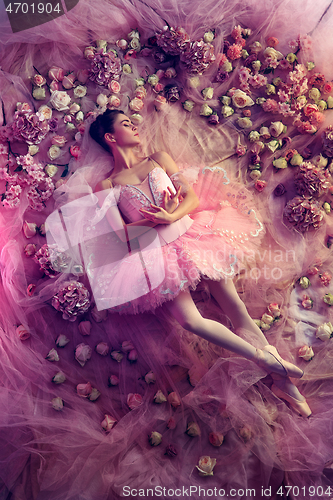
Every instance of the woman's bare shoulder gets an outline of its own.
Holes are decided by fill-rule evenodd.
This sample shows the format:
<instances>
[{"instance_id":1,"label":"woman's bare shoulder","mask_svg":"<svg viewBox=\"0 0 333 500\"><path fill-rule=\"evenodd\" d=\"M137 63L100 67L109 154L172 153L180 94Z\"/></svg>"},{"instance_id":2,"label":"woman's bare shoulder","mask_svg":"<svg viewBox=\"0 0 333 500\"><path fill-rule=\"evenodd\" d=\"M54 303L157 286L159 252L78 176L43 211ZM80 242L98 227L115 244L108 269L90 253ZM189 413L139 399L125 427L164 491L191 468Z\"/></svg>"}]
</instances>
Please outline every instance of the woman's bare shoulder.
<instances>
[{"instance_id":1,"label":"woman's bare shoulder","mask_svg":"<svg viewBox=\"0 0 333 500\"><path fill-rule=\"evenodd\" d=\"M111 180L108 178L97 183L97 184L95 187L94 192L96 192L112 188L113 187L112 184Z\"/></svg>"},{"instance_id":2,"label":"woman's bare shoulder","mask_svg":"<svg viewBox=\"0 0 333 500\"><path fill-rule=\"evenodd\" d=\"M150 156L153 160L154 160L170 175L178 171L178 168L176 164L172 158L167 152L163 151L159 151L154 153Z\"/></svg>"}]
</instances>

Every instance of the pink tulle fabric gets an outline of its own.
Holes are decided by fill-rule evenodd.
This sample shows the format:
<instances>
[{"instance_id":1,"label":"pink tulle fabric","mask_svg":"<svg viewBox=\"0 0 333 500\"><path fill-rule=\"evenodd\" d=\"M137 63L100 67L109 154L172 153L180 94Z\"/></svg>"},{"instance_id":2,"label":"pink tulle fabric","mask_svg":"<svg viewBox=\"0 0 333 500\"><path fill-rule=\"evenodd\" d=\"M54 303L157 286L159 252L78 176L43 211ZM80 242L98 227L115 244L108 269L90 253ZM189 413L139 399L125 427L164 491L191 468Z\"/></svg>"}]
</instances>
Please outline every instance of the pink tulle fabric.
<instances>
[{"instance_id":1,"label":"pink tulle fabric","mask_svg":"<svg viewBox=\"0 0 333 500\"><path fill-rule=\"evenodd\" d=\"M297 195L294 167L273 170L272 162L281 152L267 153L261 166L264 190L247 174L257 149L243 156L236 154L245 143L247 135L230 117L218 125L211 125L197 112L187 113L177 101L155 111L155 95L150 88L140 132L145 155L157 150L168 150L200 198L200 206L190 215L194 222L178 239L163 245L157 261L165 263L169 250L186 249L191 255L190 266L178 265L175 281L163 282L174 293L191 284L193 297L202 315L232 327L227 311L222 311L210 296L203 276L222 278L226 272L216 271L216 261L203 263L202 249L225 249L224 271L232 268L229 256L236 249L240 255L231 275L252 318L259 320L271 304L277 304L282 315L265 333L270 344L275 345L283 357L298 364L306 374L296 383L314 413L306 420L271 392L272 379L252 362L235 355L189 333L167 314L160 294L134 299L131 311L110 311L93 303L92 282L84 269L85 257L78 245L63 241L65 255L58 256L58 272L48 272L50 257L42 250L34 260L32 255L46 244L44 223L52 215L56 221L52 237L55 242L64 221L74 230L67 233L77 244L89 216L96 215L97 201L93 188L112 170L112 160L89 137L87 130L93 117L86 117L86 131L75 139L53 107L54 118L58 118L58 135L65 135L68 141L59 158L51 160L47 153L51 145L51 135L39 144L38 156L44 165L56 164L55 192L35 211L25 193L15 208L0 207L0 347L0 498L34 500L112 500L126 497L173 498L203 498L203 490L213 498L245 498L247 488L255 490L254 498L289 498L324 498L333 497L332 378L333 346L328 325L321 339L316 328L332 321L333 285L328 276L332 267L332 215L326 212L318 229L301 232L284 218L284 207ZM333 78L331 61L333 12L329 1L292 0L264 1L142 1L82 0L64 16L24 31L13 33L3 3L0 7L0 125L12 124L18 102L27 103L35 114L41 103L32 97L31 79L37 73L46 77L51 66L59 66L67 73L90 69L82 51L99 39L115 43L137 28L144 44L167 25L184 30L192 40L198 41L209 30L214 30L215 54L238 55L225 42L236 25L252 30L248 44L258 40L265 48L268 37L278 37L280 53L288 54L299 36L306 47L297 53L298 63L316 62L315 72L324 73L327 83ZM206 55L198 42L190 67L204 69L198 88L188 82L188 65L178 66L177 87L197 105L207 104L200 92L214 81L214 96L209 105L221 109L217 97L240 85L236 71L223 75L207 44ZM129 101L134 95L134 79L154 74L157 64L149 53L130 59L131 76L121 76L120 108L130 113ZM303 153L309 147L313 158L322 152L321 132L333 122L331 109L315 134L299 134L291 118L287 118L292 147ZM117 285L129 292L143 268L142 261L117 267ZM85 116L96 111L96 97L107 90L88 80L88 94L77 99ZM251 117L253 130L281 118L258 107ZM202 477L196 467L202 456L217 460L212 475ZM9 145L16 155L27 155L27 143L1 137L1 144ZM231 233L254 233L263 223L264 231L236 245ZM259 348L260 340L247 331L237 333ZM297 355L305 344L314 351L308 360ZM68 150L79 138L81 153L78 159ZM252 100L265 96L265 90L252 87ZM6 166L8 152L0 151L1 170ZM1 173L1 193L6 193L8 179ZM62 298L58 311L53 305L55 296ZM317 204L331 201L329 191ZM174 65L171 53L163 68ZM178 48L185 35L181 32L175 42ZM72 203L71 222L65 207ZM107 244L101 236L94 248ZM133 188L127 188L128 196L135 194ZM209 235L196 238L209 229Z\"/></svg>"}]
</instances>

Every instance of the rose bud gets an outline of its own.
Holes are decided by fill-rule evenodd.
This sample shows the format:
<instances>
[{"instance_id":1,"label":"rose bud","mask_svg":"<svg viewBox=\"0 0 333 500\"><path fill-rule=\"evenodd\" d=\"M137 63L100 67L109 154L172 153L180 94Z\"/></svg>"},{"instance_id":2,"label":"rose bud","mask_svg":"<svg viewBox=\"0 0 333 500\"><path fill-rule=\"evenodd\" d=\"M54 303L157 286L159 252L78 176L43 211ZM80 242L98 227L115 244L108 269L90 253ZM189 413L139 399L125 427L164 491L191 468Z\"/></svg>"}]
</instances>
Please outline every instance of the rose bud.
<instances>
[{"instance_id":1,"label":"rose bud","mask_svg":"<svg viewBox=\"0 0 333 500\"><path fill-rule=\"evenodd\" d=\"M90 321L81 321L78 326L79 332L83 335L85 336L90 335L91 328L91 324Z\"/></svg>"},{"instance_id":2,"label":"rose bud","mask_svg":"<svg viewBox=\"0 0 333 500\"><path fill-rule=\"evenodd\" d=\"M111 358L118 362L119 364L122 360L124 355L119 351L112 351L111 354Z\"/></svg>"},{"instance_id":3,"label":"rose bud","mask_svg":"<svg viewBox=\"0 0 333 500\"><path fill-rule=\"evenodd\" d=\"M302 307L307 310L308 310L312 309L313 305L313 300L307 295L303 295L303 299L301 303Z\"/></svg>"},{"instance_id":4,"label":"rose bud","mask_svg":"<svg viewBox=\"0 0 333 500\"><path fill-rule=\"evenodd\" d=\"M324 341L328 340L331 336L333 332L333 327L331 323L330 322L322 324L318 327L315 333L316 337L323 341Z\"/></svg>"},{"instance_id":5,"label":"rose bud","mask_svg":"<svg viewBox=\"0 0 333 500\"><path fill-rule=\"evenodd\" d=\"M126 50L128 46L128 42L124 39L120 39L116 41L116 43L117 47L123 50Z\"/></svg>"},{"instance_id":6,"label":"rose bud","mask_svg":"<svg viewBox=\"0 0 333 500\"><path fill-rule=\"evenodd\" d=\"M117 386L119 383L119 378L115 375L111 375L108 380L109 387L110 386Z\"/></svg>"},{"instance_id":7,"label":"rose bud","mask_svg":"<svg viewBox=\"0 0 333 500\"><path fill-rule=\"evenodd\" d=\"M33 295L36 287L36 284L29 284L27 288L27 294L29 297Z\"/></svg>"},{"instance_id":8,"label":"rose bud","mask_svg":"<svg viewBox=\"0 0 333 500\"><path fill-rule=\"evenodd\" d=\"M281 195L285 194L286 190L285 186L281 183L277 185L273 192L273 193L276 197L283 196Z\"/></svg>"},{"instance_id":9,"label":"rose bud","mask_svg":"<svg viewBox=\"0 0 333 500\"><path fill-rule=\"evenodd\" d=\"M26 220L23 225L23 231L26 238L31 238L36 235L37 231L37 224L35 223L28 223Z\"/></svg>"},{"instance_id":10,"label":"rose bud","mask_svg":"<svg viewBox=\"0 0 333 500\"><path fill-rule=\"evenodd\" d=\"M168 419L167 426L168 428L172 430L175 429L176 425L176 421L174 417L172 416Z\"/></svg>"},{"instance_id":11,"label":"rose bud","mask_svg":"<svg viewBox=\"0 0 333 500\"><path fill-rule=\"evenodd\" d=\"M151 371L147 373L144 378L146 383L148 384L152 384L156 382L156 378L155 374Z\"/></svg>"},{"instance_id":12,"label":"rose bud","mask_svg":"<svg viewBox=\"0 0 333 500\"><path fill-rule=\"evenodd\" d=\"M74 73L70 73L69 75L64 76L63 81L62 79L62 84L64 88L68 90L69 89L73 88L75 79L76 78Z\"/></svg>"},{"instance_id":13,"label":"rose bud","mask_svg":"<svg viewBox=\"0 0 333 500\"><path fill-rule=\"evenodd\" d=\"M56 410L56 411L60 411L62 410L64 405L63 402L62 398L58 397L51 399L52 408Z\"/></svg>"},{"instance_id":14,"label":"rose bud","mask_svg":"<svg viewBox=\"0 0 333 500\"><path fill-rule=\"evenodd\" d=\"M100 322L104 321L107 317L108 312L107 312L106 308L105 310L98 311L97 307L96 306L92 309L91 313L93 318L96 322Z\"/></svg>"},{"instance_id":15,"label":"rose bud","mask_svg":"<svg viewBox=\"0 0 333 500\"><path fill-rule=\"evenodd\" d=\"M195 467L197 467L200 476L204 477L213 475L213 468L215 467L216 463L216 459L208 456L201 456L199 460L199 465Z\"/></svg>"},{"instance_id":16,"label":"rose bud","mask_svg":"<svg viewBox=\"0 0 333 500\"><path fill-rule=\"evenodd\" d=\"M302 358L306 361L310 361L314 356L313 348L310 346L305 345L301 347L298 352L298 356Z\"/></svg>"},{"instance_id":17,"label":"rose bud","mask_svg":"<svg viewBox=\"0 0 333 500\"><path fill-rule=\"evenodd\" d=\"M102 107L106 106L109 100L108 96L102 93L98 95L96 101L99 106Z\"/></svg>"},{"instance_id":18,"label":"rose bud","mask_svg":"<svg viewBox=\"0 0 333 500\"><path fill-rule=\"evenodd\" d=\"M176 393L175 392L171 392L168 396L168 402L175 408L176 408L181 405L180 399Z\"/></svg>"},{"instance_id":19,"label":"rose bud","mask_svg":"<svg viewBox=\"0 0 333 500\"><path fill-rule=\"evenodd\" d=\"M143 400L141 395L139 394L133 393L129 393L127 399L127 404L131 410L133 410L137 408L142 404Z\"/></svg>"},{"instance_id":20,"label":"rose bud","mask_svg":"<svg viewBox=\"0 0 333 500\"><path fill-rule=\"evenodd\" d=\"M239 430L239 434L242 439L246 442L250 440L252 436L252 431L249 426L244 426Z\"/></svg>"},{"instance_id":21,"label":"rose bud","mask_svg":"<svg viewBox=\"0 0 333 500\"><path fill-rule=\"evenodd\" d=\"M70 341L64 334L60 334L56 340L55 342L56 342L57 347L63 347L67 345Z\"/></svg>"},{"instance_id":22,"label":"rose bud","mask_svg":"<svg viewBox=\"0 0 333 500\"><path fill-rule=\"evenodd\" d=\"M117 422L114 418L107 414L105 414L105 418L104 419L101 423L101 427L107 432L109 432Z\"/></svg>"},{"instance_id":23,"label":"rose bud","mask_svg":"<svg viewBox=\"0 0 333 500\"><path fill-rule=\"evenodd\" d=\"M96 345L95 349L97 353L103 356L104 356L108 355L109 351L109 347L107 343L105 342L100 342L100 343Z\"/></svg>"},{"instance_id":24,"label":"rose bud","mask_svg":"<svg viewBox=\"0 0 333 500\"><path fill-rule=\"evenodd\" d=\"M79 112L80 110L80 105L77 103L73 103L69 108L69 112L72 116L73 115Z\"/></svg>"},{"instance_id":25,"label":"rose bud","mask_svg":"<svg viewBox=\"0 0 333 500\"><path fill-rule=\"evenodd\" d=\"M19 325L16 329L16 333L21 341L26 340L29 338L30 338L30 333L28 329L23 325Z\"/></svg>"},{"instance_id":26,"label":"rose bud","mask_svg":"<svg viewBox=\"0 0 333 500\"><path fill-rule=\"evenodd\" d=\"M132 349L129 353L128 351L127 359L131 362L133 362L137 361L138 357L138 354L136 350L134 349Z\"/></svg>"},{"instance_id":27,"label":"rose bud","mask_svg":"<svg viewBox=\"0 0 333 500\"><path fill-rule=\"evenodd\" d=\"M57 352L53 347L49 352L45 359L49 360L50 361L59 361L59 356Z\"/></svg>"},{"instance_id":28,"label":"rose bud","mask_svg":"<svg viewBox=\"0 0 333 500\"><path fill-rule=\"evenodd\" d=\"M62 81L64 77L64 70L61 68L54 66L52 66L49 71L48 74L49 78L52 80Z\"/></svg>"},{"instance_id":29,"label":"rose bud","mask_svg":"<svg viewBox=\"0 0 333 500\"><path fill-rule=\"evenodd\" d=\"M167 399L161 390L158 390L153 398L155 403L159 404L163 403L167 401Z\"/></svg>"},{"instance_id":30,"label":"rose bud","mask_svg":"<svg viewBox=\"0 0 333 500\"><path fill-rule=\"evenodd\" d=\"M33 82L35 85L40 86L45 85L46 81L46 80L42 75L38 74L36 74L33 78Z\"/></svg>"},{"instance_id":31,"label":"rose bud","mask_svg":"<svg viewBox=\"0 0 333 500\"><path fill-rule=\"evenodd\" d=\"M299 279L299 283L302 289L307 289L311 284L310 280L306 277L304 276Z\"/></svg>"},{"instance_id":32,"label":"rose bud","mask_svg":"<svg viewBox=\"0 0 333 500\"><path fill-rule=\"evenodd\" d=\"M92 390L92 387L90 382L85 383L87 384L78 384L76 387L76 391L79 396L83 397L87 397L91 394Z\"/></svg>"},{"instance_id":33,"label":"rose bud","mask_svg":"<svg viewBox=\"0 0 333 500\"><path fill-rule=\"evenodd\" d=\"M149 441L151 446L158 446L162 441L162 435L158 432L157 431L153 431L150 435L149 437Z\"/></svg>"},{"instance_id":34,"label":"rose bud","mask_svg":"<svg viewBox=\"0 0 333 500\"><path fill-rule=\"evenodd\" d=\"M262 321L270 325L273 323L274 319L274 317L273 316L266 313L264 313L261 318L261 322Z\"/></svg>"},{"instance_id":35,"label":"rose bud","mask_svg":"<svg viewBox=\"0 0 333 500\"><path fill-rule=\"evenodd\" d=\"M87 345L82 343L78 345L77 344L75 351L75 358L82 367L84 367L85 363L91 358L92 351L90 347L90 346Z\"/></svg>"},{"instance_id":36,"label":"rose bud","mask_svg":"<svg viewBox=\"0 0 333 500\"><path fill-rule=\"evenodd\" d=\"M66 381L66 377L64 373L63 372L59 372L52 378L52 382L56 384L60 384L65 382Z\"/></svg>"},{"instance_id":37,"label":"rose bud","mask_svg":"<svg viewBox=\"0 0 333 500\"><path fill-rule=\"evenodd\" d=\"M87 82L89 75L89 71L86 69L79 69L77 73L77 79L80 83L85 84Z\"/></svg>"},{"instance_id":38,"label":"rose bud","mask_svg":"<svg viewBox=\"0 0 333 500\"><path fill-rule=\"evenodd\" d=\"M189 436L194 437L200 436L201 434L200 428L196 422L189 422L187 428L186 432Z\"/></svg>"},{"instance_id":39,"label":"rose bud","mask_svg":"<svg viewBox=\"0 0 333 500\"><path fill-rule=\"evenodd\" d=\"M171 444L169 444L166 449L165 454L166 455L170 457L174 457L178 455L176 448Z\"/></svg>"},{"instance_id":40,"label":"rose bud","mask_svg":"<svg viewBox=\"0 0 333 500\"><path fill-rule=\"evenodd\" d=\"M209 441L213 446L218 447L222 444L224 440L224 436L222 433L210 432L209 435Z\"/></svg>"},{"instance_id":41,"label":"rose bud","mask_svg":"<svg viewBox=\"0 0 333 500\"><path fill-rule=\"evenodd\" d=\"M99 397L101 394L96 388L92 388L92 390L88 397L89 400L92 401L96 401Z\"/></svg>"},{"instance_id":42,"label":"rose bud","mask_svg":"<svg viewBox=\"0 0 333 500\"><path fill-rule=\"evenodd\" d=\"M123 341L121 345L121 347L122 351L127 352L128 352L134 349L134 347L131 341Z\"/></svg>"},{"instance_id":43,"label":"rose bud","mask_svg":"<svg viewBox=\"0 0 333 500\"><path fill-rule=\"evenodd\" d=\"M39 147L36 145L30 145L28 148L28 153L32 156L36 155L39 151Z\"/></svg>"},{"instance_id":44,"label":"rose bud","mask_svg":"<svg viewBox=\"0 0 333 500\"><path fill-rule=\"evenodd\" d=\"M281 316L281 312L278 304L276 303L271 303L267 308L270 314L275 318L279 317Z\"/></svg>"},{"instance_id":45,"label":"rose bud","mask_svg":"<svg viewBox=\"0 0 333 500\"><path fill-rule=\"evenodd\" d=\"M51 92L52 92L60 90L60 83L58 81L54 80L49 84L51 85L49 85Z\"/></svg>"},{"instance_id":46,"label":"rose bud","mask_svg":"<svg viewBox=\"0 0 333 500\"><path fill-rule=\"evenodd\" d=\"M45 88L43 87L35 87L32 94L35 100L44 100L46 96Z\"/></svg>"}]
</instances>

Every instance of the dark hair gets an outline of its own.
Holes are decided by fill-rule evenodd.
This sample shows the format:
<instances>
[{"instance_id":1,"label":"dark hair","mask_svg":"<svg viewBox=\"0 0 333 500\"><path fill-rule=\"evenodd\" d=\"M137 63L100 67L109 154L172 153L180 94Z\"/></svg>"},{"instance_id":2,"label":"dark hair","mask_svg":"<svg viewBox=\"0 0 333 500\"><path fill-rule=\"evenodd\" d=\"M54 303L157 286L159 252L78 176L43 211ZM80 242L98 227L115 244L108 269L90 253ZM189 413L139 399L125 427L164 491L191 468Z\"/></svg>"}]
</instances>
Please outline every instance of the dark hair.
<instances>
[{"instance_id":1,"label":"dark hair","mask_svg":"<svg viewBox=\"0 0 333 500\"><path fill-rule=\"evenodd\" d=\"M107 151L110 152L110 149L104 137L105 134L109 132L112 133L114 132L114 123L116 119L119 114L126 114L121 110L114 109L112 110L107 109L103 114L99 115L95 121L91 124L89 132L90 136Z\"/></svg>"}]
</instances>

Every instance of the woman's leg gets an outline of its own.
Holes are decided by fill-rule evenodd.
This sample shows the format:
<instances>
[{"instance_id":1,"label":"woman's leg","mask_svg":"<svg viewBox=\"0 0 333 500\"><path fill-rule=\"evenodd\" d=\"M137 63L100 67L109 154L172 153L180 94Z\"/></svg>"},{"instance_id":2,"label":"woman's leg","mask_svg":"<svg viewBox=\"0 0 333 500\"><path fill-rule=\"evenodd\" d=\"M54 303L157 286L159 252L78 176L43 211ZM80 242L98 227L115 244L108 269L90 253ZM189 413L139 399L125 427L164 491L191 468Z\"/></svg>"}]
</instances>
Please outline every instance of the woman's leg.
<instances>
[{"instance_id":1,"label":"woman's leg","mask_svg":"<svg viewBox=\"0 0 333 500\"><path fill-rule=\"evenodd\" d=\"M262 332L250 316L245 305L239 296L232 280L228 279L228 280L215 281L209 280L208 284L210 292L221 308L231 321L236 333L238 329L247 330L256 334L263 346L270 344Z\"/></svg>"}]
</instances>

